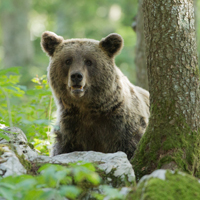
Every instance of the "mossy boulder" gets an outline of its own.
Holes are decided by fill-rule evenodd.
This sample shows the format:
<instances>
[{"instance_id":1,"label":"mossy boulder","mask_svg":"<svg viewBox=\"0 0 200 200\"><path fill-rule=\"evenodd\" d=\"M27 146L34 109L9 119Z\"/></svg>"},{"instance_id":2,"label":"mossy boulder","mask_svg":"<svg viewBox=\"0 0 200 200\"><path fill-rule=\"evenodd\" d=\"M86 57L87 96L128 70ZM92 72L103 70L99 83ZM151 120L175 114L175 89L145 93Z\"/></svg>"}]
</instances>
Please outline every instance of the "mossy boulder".
<instances>
[{"instance_id":1,"label":"mossy boulder","mask_svg":"<svg viewBox=\"0 0 200 200\"><path fill-rule=\"evenodd\" d=\"M147 175L142 177L138 184L135 192L127 196L127 199L131 199L140 200L138 199L147 200L196 200L200 199L200 184L198 179L190 175L178 171L162 170L157 170L152 173L153 174Z\"/></svg>"}]
</instances>

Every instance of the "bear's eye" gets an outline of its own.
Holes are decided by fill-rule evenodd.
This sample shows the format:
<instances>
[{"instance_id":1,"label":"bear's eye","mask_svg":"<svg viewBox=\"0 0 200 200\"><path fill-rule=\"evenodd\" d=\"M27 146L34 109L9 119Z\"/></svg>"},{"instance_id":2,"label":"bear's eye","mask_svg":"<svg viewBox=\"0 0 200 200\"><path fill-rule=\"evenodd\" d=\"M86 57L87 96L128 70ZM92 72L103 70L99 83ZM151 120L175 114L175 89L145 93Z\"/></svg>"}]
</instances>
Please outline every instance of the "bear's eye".
<instances>
[{"instance_id":1,"label":"bear's eye","mask_svg":"<svg viewBox=\"0 0 200 200\"><path fill-rule=\"evenodd\" d=\"M87 59L86 61L85 59L85 63L87 66L91 66L92 65L92 61Z\"/></svg>"},{"instance_id":2,"label":"bear's eye","mask_svg":"<svg viewBox=\"0 0 200 200\"><path fill-rule=\"evenodd\" d=\"M65 63L67 65L71 65L72 63L72 58L70 58L66 60Z\"/></svg>"}]
</instances>

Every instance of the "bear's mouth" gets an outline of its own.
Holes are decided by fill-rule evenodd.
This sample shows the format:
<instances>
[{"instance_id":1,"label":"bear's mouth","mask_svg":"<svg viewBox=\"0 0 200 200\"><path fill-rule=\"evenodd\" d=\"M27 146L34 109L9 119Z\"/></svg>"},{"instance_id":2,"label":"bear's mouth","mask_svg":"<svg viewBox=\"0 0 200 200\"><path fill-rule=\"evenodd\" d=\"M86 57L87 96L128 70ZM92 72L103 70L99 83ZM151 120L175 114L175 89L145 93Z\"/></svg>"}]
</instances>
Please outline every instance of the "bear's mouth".
<instances>
[{"instance_id":1,"label":"bear's mouth","mask_svg":"<svg viewBox=\"0 0 200 200\"><path fill-rule=\"evenodd\" d=\"M84 87L81 85L74 85L72 86L71 87L71 92L75 94L78 94L83 92L84 91Z\"/></svg>"}]
</instances>

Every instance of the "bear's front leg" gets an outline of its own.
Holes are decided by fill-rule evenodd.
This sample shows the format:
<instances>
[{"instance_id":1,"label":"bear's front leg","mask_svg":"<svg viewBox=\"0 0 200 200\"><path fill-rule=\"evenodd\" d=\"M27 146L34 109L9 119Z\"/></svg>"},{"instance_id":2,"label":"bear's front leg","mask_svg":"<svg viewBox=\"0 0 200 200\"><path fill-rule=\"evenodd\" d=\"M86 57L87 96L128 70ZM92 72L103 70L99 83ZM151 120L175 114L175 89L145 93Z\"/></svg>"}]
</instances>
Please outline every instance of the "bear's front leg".
<instances>
[{"instance_id":1,"label":"bear's front leg","mask_svg":"<svg viewBox=\"0 0 200 200\"><path fill-rule=\"evenodd\" d=\"M51 152L51 156L55 156L60 154L67 153L71 152L69 143L67 139L68 138L63 138L63 135L58 128L54 128L53 133L55 135L56 135L55 139L55 143L53 145Z\"/></svg>"}]
</instances>

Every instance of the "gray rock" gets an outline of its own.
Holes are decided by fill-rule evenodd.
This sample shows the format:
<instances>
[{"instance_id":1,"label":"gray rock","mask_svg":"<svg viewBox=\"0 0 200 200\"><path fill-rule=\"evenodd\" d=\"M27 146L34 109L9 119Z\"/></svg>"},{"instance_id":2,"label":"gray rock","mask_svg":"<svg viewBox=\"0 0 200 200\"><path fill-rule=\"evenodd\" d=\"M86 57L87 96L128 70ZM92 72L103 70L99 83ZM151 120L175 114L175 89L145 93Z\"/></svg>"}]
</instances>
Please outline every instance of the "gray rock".
<instances>
[{"instance_id":1,"label":"gray rock","mask_svg":"<svg viewBox=\"0 0 200 200\"><path fill-rule=\"evenodd\" d=\"M11 150L5 145L6 146L1 146L1 148L4 152L5 151L0 157L0 176L5 177L12 175L17 175L26 174L26 170L23 165L22 165L17 157L13 151Z\"/></svg>"},{"instance_id":2,"label":"gray rock","mask_svg":"<svg viewBox=\"0 0 200 200\"><path fill-rule=\"evenodd\" d=\"M138 187L140 184L141 183L148 180L148 179L153 178L158 178L164 180L165 180L165 176L166 170L162 169L157 169L159 170L156 170L149 175L146 175L142 177L138 183Z\"/></svg>"},{"instance_id":3,"label":"gray rock","mask_svg":"<svg viewBox=\"0 0 200 200\"><path fill-rule=\"evenodd\" d=\"M33 158L29 160L36 163L46 163L63 164L72 163L80 161L95 163L98 165L99 169L103 170L108 176L107 178L108 182L112 182L113 176L119 179L124 182L126 179L129 183L133 184L135 180L135 175L131 165L127 158L126 154L122 152L110 153L105 154L105 153L90 151L86 151L84 152L75 152L64 154L59 155L52 157L43 156L33 157ZM113 173L112 175L111 177L111 173Z\"/></svg>"},{"instance_id":4,"label":"gray rock","mask_svg":"<svg viewBox=\"0 0 200 200\"><path fill-rule=\"evenodd\" d=\"M37 152L35 150L31 149L28 143L26 136L21 129L14 127L9 128L5 127L7 128L3 128L4 132L4 134L8 136L10 139L10 141L5 140L0 138L0 144L9 144L13 145L13 146L18 154L21 156L23 154L25 158L26 159L30 159L30 158L38 156Z\"/></svg>"},{"instance_id":5,"label":"gray rock","mask_svg":"<svg viewBox=\"0 0 200 200\"><path fill-rule=\"evenodd\" d=\"M25 174L28 172L25 168L21 163L17 156L17 154L20 156L24 155L24 159L27 159L38 156L38 155L34 150L29 147L26 136L19 128L14 127L10 128L1 126L4 132L4 134L10 138L10 140L8 141L2 138L0 138L0 143L1 153L3 150L3 154L0 157L0 176L4 177L12 175L18 175Z\"/></svg>"}]
</instances>

